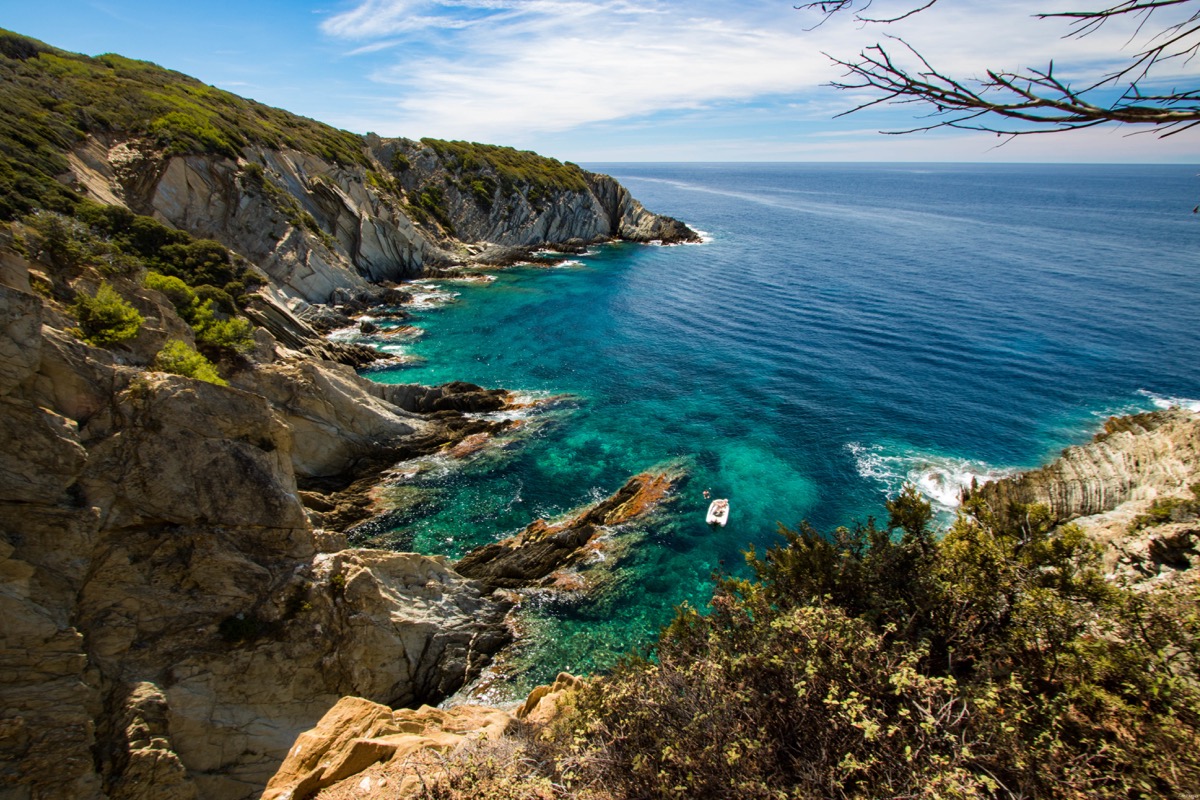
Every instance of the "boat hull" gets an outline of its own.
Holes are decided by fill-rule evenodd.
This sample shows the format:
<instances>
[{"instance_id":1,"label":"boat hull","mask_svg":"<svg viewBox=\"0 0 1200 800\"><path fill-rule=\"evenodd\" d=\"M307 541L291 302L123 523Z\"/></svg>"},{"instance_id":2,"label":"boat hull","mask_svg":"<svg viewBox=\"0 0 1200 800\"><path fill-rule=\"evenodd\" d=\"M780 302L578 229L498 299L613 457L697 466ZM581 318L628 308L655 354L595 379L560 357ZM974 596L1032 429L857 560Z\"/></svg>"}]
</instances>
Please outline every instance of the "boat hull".
<instances>
[{"instance_id":1,"label":"boat hull","mask_svg":"<svg viewBox=\"0 0 1200 800\"><path fill-rule=\"evenodd\" d=\"M707 513L706 520L709 525L714 525L725 526L728 520L729 514L729 507L728 500L722 499L715 499L710 505Z\"/></svg>"}]
</instances>

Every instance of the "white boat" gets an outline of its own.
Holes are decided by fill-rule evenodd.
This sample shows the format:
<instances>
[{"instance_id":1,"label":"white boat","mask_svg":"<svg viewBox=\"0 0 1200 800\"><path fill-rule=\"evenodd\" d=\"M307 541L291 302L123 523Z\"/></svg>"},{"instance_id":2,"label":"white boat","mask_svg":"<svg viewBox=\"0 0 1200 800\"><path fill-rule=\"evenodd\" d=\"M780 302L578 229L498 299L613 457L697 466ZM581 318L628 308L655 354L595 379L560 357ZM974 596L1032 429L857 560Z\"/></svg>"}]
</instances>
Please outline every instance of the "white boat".
<instances>
[{"instance_id":1,"label":"white boat","mask_svg":"<svg viewBox=\"0 0 1200 800\"><path fill-rule=\"evenodd\" d=\"M728 499L714 499L710 505L707 514L706 520L708 524L724 526L728 520L729 514L729 503Z\"/></svg>"}]
</instances>

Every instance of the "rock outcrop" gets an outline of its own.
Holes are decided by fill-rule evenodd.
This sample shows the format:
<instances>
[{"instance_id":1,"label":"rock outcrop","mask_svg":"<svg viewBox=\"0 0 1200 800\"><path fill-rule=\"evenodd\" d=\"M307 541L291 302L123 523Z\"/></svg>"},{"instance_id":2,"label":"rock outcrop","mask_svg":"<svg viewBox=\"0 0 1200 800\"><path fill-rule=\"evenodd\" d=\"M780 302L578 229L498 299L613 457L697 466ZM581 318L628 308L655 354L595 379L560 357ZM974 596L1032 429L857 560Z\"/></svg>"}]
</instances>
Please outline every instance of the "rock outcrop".
<instances>
[{"instance_id":1,"label":"rock outcrop","mask_svg":"<svg viewBox=\"0 0 1200 800\"><path fill-rule=\"evenodd\" d=\"M1150 500L1162 493L1173 494L1200 479L1200 415L1183 409L1173 409L1111 419L1089 444L1067 448L1058 459L1044 467L980 486L971 493L999 511L1016 504L1038 503L1047 506L1055 518L1061 521L1108 511L1129 500Z\"/></svg>"},{"instance_id":2,"label":"rock outcrop","mask_svg":"<svg viewBox=\"0 0 1200 800\"><path fill-rule=\"evenodd\" d=\"M458 573L477 580L489 589L516 589L539 585L559 570L576 564L588 556L589 549L606 530L643 514L662 500L681 477L677 473L642 473L632 478L612 496L574 516L554 523L538 519L514 536L474 549L454 565Z\"/></svg>"},{"instance_id":3,"label":"rock outcrop","mask_svg":"<svg viewBox=\"0 0 1200 800\"><path fill-rule=\"evenodd\" d=\"M696 236L681 223L649 213L609 178L501 147L469 165L436 143L359 137L230 95L150 64L110 55L92 60L2 31L0 95L15 108L38 110L4 140L0 218L19 221L0 229L0 628L0 792L3 798L239 798L257 795L296 737L346 694L393 706L438 702L470 680L507 640L506 604L435 557L347 548L343 532L312 527L350 520L364 508L338 498L379 466L456 443L465 455L505 423L480 414L506 407L508 394L458 382L441 387L377 386L352 371L379 357L368 347L333 343L318 336L373 303L403 304L408 298L395 282L433 268L457 268L490 247L582 246L600 240L691 241ZM116 287L109 313L131 305L144 318L135 337L105 350L83 342L71 303L83 294L94 297L103 282ZM228 386L153 370L168 341L193 346L207 330ZM172 274L191 300L141 285L147 269ZM168 227L121 213L121 224L84 198L149 216ZM202 359L178 370L214 377ZM176 241L168 225L191 234Z\"/></svg>"},{"instance_id":4,"label":"rock outcrop","mask_svg":"<svg viewBox=\"0 0 1200 800\"><path fill-rule=\"evenodd\" d=\"M1200 551L1200 414L1179 408L1110 419L1090 443L1065 449L1062 456L1044 467L978 487L971 495L986 502L992 511L1003 516L1034 502L1046 506L1058 523L1074 521L1102 548L1105 572L1111 579L1142 592L1179 582L1200 580L1200 570L1194 570Z\"/></svg>"},{"instance_id":5,"label":"rock outcrop","mask_svg":"<svg viewBox=\"0 0 1200 800\"><path fill-rule=\"evenodd\" d=\"M347 693L398 706L435 702L467 682L507 640L505 603L488 597L438 559L390 552L339 549L345 541L313 530L297 490L297 476L328 475L357 461L454 441L453 408L422 415L423 407L473 405L464 395L493 407L504 400L477 387L398 388L391 393L412 410L393 403L346 367L305 358L264 339L272 358L243 366L230 387L144 370L137 350L100 350L65 332L71 322L60 303L31 291L32 264L6 253L0 283L0 607L5 619L0 640L0 793L17 798L237 798L257 795L296 737ZM157 306L160 325L182 326L169 307Z\"/></svg>"},{"instance_id":6,"label":"rock outcrop","mask_svg":"<svg viewBox=\"0 0 1200 800\"><path fill-rule=\"evenodd\" d=\"M479 741L497 742L521 726L545 725L553 720L560 700L581 685L580 679L562 672L552 685L537 687L520 707L512 711L482 706L461 705L447 710L428 707L396 710L356 697L344 697L314 728L301 734L262 796L264 800L305 800L310 797L329 798L367 796L407 797L440 780L442 770L423 755L431 753L449 753Z\"/></svg>"}]
</instances>

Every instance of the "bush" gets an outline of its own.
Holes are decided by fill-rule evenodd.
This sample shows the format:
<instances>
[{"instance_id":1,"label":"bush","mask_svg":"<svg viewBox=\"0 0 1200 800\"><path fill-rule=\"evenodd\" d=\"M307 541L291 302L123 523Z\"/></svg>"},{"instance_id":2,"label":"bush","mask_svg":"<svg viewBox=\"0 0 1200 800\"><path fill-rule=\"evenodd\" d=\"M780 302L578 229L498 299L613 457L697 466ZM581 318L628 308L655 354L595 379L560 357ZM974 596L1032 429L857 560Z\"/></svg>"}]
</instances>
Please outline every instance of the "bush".
<instances>
[{"instance_id":1,"label":"bush","mask_svg":"<svg viewBox=\"0 0 1200 800\"><path fill-rule=\"evenodd\" d=\"M194 290L177 277L150 272L143 281L147 287L161 292L169 298L179 314L193 329L197 342L202 348L217 357L250 353L254 346L253 333L254 327L248 320L238 317L221 319L216 317L213 307L215 298L221 300L223 305L233 306L232 298L222 290L206 285Z\"/></svg>"},{"instance_id":2,"label":"bush","mask_svg":"<svg viewBox=\"0 0 1200 800\"><path fill-rule=\"evenodd\" d=\"M221 378L213 364L203 355L181 340L170 340L166 344L155 358L155 368L160 371L193 378L217 385L226 386L227 382Z\"/></svg>"},{"instance_id":3,"label":"bush","mask_svg":"<svg viewBox=\"0 0 1200 800\"><path fill-rule=\"evenodd\" d=\"M199 310L200 303L195 291L178 277L165 275L151 271L144 278L143 283L145 287L165 294L181 317L190 324L194 324Z\"/></svg>"},{"instance_id":4,"label":"bush","mask_svg":"<svg viewBox=\"0 0 1200 800\"><path fill-rule=\"evenodd\" d=\"M144 317L106 282L102 282L95 296L79 293L72 309L79 322L79 335L86 341L96 346L107 347L133 338L138 334L144 321Z\"/></svg>"},{"instance_id":5,"label":"bush","mask_svg":"<svg viewBox=\"0 0 1200 800\"><path fill-rule=\"evenodd\" d=\"M1188 588L1183 596L1134 594L1107 584L1100 573L1098 549L1073 525L1054 527L1047 509L1030 505L998 519L980 502L971 503L940 539L930 533L928 506L908 490L889 503L889 531L869 522L822 536L808 525L782 530L784 541L761 556L748 554L753 579L720 579L707 616L685 606L661 636L653 657L630 658L607 677L578 690L573 709L544 733L553 751L499 777L482 770L456 770L456 797L487 794L501 781L518 786L603 786L611 798L953 797L1140 798L1190 796L1200 785L1200 588Z\"/></svg>"},{"instance_id":6,"label":"bush","mask_svg":"<svg viewBox=\"0 0 1200 800\"><path fill-rule=\"evenodd\" d=\"M239 317L226 319L213 319L196 328L196 341L202 348L220 356L245 355L254 349L253 326L248 320ZM206 301L204 307L210 310L210 301Z\"/></svg>"}]
</instances>

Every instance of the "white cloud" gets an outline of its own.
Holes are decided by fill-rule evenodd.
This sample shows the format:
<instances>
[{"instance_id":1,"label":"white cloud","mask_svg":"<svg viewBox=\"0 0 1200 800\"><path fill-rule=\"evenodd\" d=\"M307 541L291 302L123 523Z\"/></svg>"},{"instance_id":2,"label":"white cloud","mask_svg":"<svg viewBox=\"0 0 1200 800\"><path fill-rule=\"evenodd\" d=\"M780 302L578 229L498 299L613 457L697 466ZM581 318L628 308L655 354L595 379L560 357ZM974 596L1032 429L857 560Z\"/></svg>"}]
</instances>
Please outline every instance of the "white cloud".
<instances>
[{"instance_id":1,"label":"white cloud","mask_svg":"<svg viewBox=\"0 0 1200 800\"><path fill-rule=\"evenodd\" d=\"M608 121L641 118L659 111L702 110L717 104L766 98L816 108L851 108L850 96L837 96L819 88L840 74L821 51L848 58L888 35L902 35L943 72L960 76L981 76L986 68L1045 67L1052 58L1065 77L1068 64L1090 71L1112 69L1114 54L1129 53L1129 26L1109 25L1089 37L1064 40L1062 21L1032 19L1034 13L1047 10L1046 0L950 1L895 26L864 26L840 15L815 30L805 30L813 23L784 0L692 0L645 0L636 4L622 0L363 0L355 7L326 19L321 27L327 35L354 45L353 54L377 53L391 61L375 65L370 77L381 86L380 103L366 127L387 132L505 141ZM882 15L892 8L910 7L910 0L879 1L874 9ZM910 118L899 114L893 127L911 127ZM903 47L892 41L888 48L898 55ZM1197 64L1182 68L1194 77Z\"/></svg>"}]
</instances>

